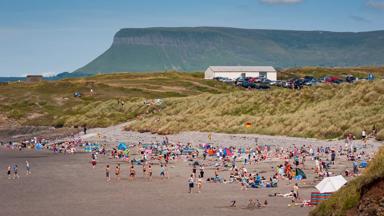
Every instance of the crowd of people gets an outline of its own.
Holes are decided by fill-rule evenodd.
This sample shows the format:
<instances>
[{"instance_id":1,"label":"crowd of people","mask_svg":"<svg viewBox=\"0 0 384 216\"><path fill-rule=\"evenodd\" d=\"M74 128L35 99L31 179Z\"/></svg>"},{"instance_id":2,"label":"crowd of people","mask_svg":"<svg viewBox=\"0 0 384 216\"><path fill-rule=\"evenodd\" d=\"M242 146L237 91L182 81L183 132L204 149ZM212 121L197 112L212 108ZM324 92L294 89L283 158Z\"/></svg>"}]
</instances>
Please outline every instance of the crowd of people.
<instances>
[{"instance_id":1,"label":"crowd of people","mask_svg":"<svg viewBox=\"0 0 384 216\"><path fill-rule=\"evenodd\" d=\"M306 179L306 172L319 180L323 178L340 174L335 172L333 168L339 160L352 162L352 166L348 166L343 175L347 177L359 175L359 161L368 161L374 156L366 151L368 147L364 130L362 136L362 141L357 141L351 136L346 136L345 145L331 146L323 145L302 145L278 146L256 143L241 147L231 146L227 147L213 144L202 144L198 146L194 146L190 143L183 144L179 142L173 143L165 136L162 141L148 144L138 143L123 147L118 146L108 149L107 145L92 144L84 141L79 138L64 141L49 143L43 140L34 139L16 146L9 142L6 148L15 148L20 151L24 148L34 148L44 142L43 149L49 150L55 153L72 154L90 148L91 164L95 170L100 154L108 161L105 167L105 174L106 182L121 181L122 176L127 176L130 182L137 180L137 170L142 169L142 179L151 182L154 176L158 176L162 181L170 178L169 166L179 161L183 161L191 167L191 171L187 178L187 193L202 193L204 184L218 183L223 184L238 184L241 191L268 188L278 188L282 181L288 182L292 189L286 193L275 193L271 196L285 197L297 201L302 199L299 192L301 180ZM20 178L17 164L7 166L7 174L9 179L16 179ZM259 169L259 164L271 163L270 169L264 170ZM30 163L25 161L26 175L31 175ZM258 201L252 200L251 204L258 206L266 206ZM129 164L127 171L122 168L121 163ZM212 170L213 176L207 175L206 169ZM154 165L159 172L154 174L153 171Z\"/></svg>"}]
</instances>

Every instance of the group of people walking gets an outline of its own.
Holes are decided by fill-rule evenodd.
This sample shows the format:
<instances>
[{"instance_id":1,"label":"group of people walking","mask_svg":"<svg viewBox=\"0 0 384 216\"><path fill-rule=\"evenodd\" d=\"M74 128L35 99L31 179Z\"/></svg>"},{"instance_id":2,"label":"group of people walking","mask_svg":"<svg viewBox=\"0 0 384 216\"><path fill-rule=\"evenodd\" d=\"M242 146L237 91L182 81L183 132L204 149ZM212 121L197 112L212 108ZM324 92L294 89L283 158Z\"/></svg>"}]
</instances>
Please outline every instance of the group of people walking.
<instances>
[{"instance_id":1,"label":"group of people walking","mask_svg":"<svg viewBox=\"0 0 384 216\"><path fill-rule=\"evenodd\" d=\"M7 173L8 179L18 179L20 178L18 165L16 164L11 165L13 166L9 165L8 165L7 169ZM30 165L28 161L25 161L26 173L26 175L30 175L31 173L31 169Z\"/></svg>"}]
</instances>

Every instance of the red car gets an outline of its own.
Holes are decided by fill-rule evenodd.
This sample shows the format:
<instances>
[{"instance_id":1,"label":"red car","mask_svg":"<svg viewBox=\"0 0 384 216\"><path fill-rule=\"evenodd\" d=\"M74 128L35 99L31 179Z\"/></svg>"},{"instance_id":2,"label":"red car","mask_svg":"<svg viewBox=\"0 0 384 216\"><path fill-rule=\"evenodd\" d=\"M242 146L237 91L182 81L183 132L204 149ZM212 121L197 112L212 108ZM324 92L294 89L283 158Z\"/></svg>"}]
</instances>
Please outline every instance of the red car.
<instances>
[{"instance_id":1,"label":"red car","mask_svg":"<svg viewBox=\"0 0 384 216\"><path fill-rule=\"evenodd\" d=\"M339 84L343 82L343 80L338 77L334 76L328 76L330 77L326 77L325 82L326 83L332 83Z\"/></svg>"}]
</instances>

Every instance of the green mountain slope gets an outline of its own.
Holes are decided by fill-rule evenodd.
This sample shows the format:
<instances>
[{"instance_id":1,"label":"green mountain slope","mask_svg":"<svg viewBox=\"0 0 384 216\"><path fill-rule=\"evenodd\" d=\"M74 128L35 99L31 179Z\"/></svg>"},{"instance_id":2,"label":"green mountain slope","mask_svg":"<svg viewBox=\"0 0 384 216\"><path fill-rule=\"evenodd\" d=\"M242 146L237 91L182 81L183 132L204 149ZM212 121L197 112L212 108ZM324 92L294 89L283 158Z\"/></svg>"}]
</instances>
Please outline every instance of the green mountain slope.
<instances>
[{"instance_id":1,"label":"green mountain slope","mask_svg":"<svg viewBox=\"0 0 384 216\"><path fill-rule=\"evenodd\" d=\"M139 72L144 71L162 71L166 70L195 71L205 70L209 65L272 65L277 67L314 66L348 66L371 65L384 65L384 31L364 32L357 33L347 32L303 31L271 30L240 29L232 28L203 27L193 28L131 28L123 29L116 33L113 43L109 49L90 63L79 69L75 72L86 74L127 71Z\"/></svg>"}]
</instances>

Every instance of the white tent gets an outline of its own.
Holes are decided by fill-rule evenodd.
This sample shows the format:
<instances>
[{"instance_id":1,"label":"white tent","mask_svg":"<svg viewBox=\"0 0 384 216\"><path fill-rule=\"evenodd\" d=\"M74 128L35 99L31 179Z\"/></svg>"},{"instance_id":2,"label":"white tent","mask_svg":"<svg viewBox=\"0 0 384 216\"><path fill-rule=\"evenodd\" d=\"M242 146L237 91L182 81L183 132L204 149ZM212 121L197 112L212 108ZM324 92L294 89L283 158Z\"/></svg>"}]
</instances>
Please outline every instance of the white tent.
<instances>
[{"instance_id":1,"label":"white tent","mask_svg":"<svg viewBox=\"0 0 384 216\"><path fill-rule=\"evenodd\" d=\"M329 177L324 178L316 187L320 192L321 193L326 193L335 192L341 188L341 187L347 183L347 181L340 175L337 176Z\"/></svg>"}]
</instances>

